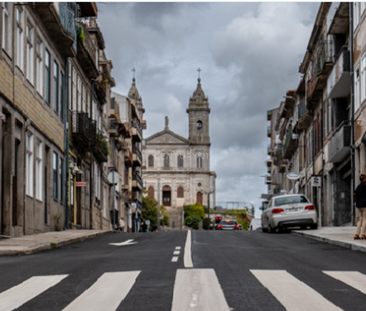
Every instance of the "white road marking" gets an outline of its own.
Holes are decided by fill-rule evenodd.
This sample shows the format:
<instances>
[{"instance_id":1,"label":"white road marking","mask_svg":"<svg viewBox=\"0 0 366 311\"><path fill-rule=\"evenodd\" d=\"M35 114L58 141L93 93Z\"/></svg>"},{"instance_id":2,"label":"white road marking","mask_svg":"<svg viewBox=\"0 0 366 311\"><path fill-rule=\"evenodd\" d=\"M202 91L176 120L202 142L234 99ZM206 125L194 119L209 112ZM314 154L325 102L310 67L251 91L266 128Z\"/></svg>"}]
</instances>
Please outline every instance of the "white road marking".
<instances>
[{"instance_id":1,"label":"white road marking","mask_svg":"<svg viewBox=\"0 0 366 311\"><path fill-rule=\"evenodd\" d=\"M133 244L137 244L137 242L133 242L132 243L133 239L130 239L124 242L116 243L109 243L109 245L120 246L130 245Z\"/></svg>"},{"instance_id":2,"label":"white road marking","mask_svg":"<svg viewBox=\"0 0 366 311\"><path fill-rule=\"evenodd\" d=\"M356 271L324 271L322 272L334 278L339 280L348 285L360 291L364 294L366 294L366 275Z\"/></svg>"},{"instance_id":3,"label":"white road marking","mask_svg":"<svg viewBox=\"0 0 366 311\"><path fill-rule=\"evenodd\" d=\"M177 262L178 260L178 256L173 256L171 262Z\"/></svg>"},{"instance_id":4,"label":"white road marking","mask_svg":"<svg viewBox=\"0 0 366 311\"><path fill-rule=\"evenodd\" d=\"M178 246L174 249L179 250L182 248L179 246Z\"/></svg>"},{"instance_id":5,"label":"white road marking","mask_svg":"<svg viewBox=\"0 0 366 311\"><path fill-rule=\"evenodd\" d=\"M215 273L214 269L178 269L176 275L173 297L172 307L171 311L229 311L230 309L227 303L223 292Z\"/></svg>"},{"instance_id":6,"label":"white road marking","mask_svg":"<svg viewBox=\"0 0 366 311\"><path fill-rule=\"evenodd\" d=\"M174 251L173 254L175 255L179 255L180 253L180 251Z\"/></svg>"},{"instance_id":7,"label":"white road marking","mask_svg":"<svg viewBox=\"0 0 366 311\"><path fill-rule=\"evenodd\" d=\"M323 296L304 283L300 281L284 270L250 270L253 275L264 285L285 308L288 311L322 311L326 310L329 311L342 310L323 297Z\"/></svg>"},{"instance_id":8,"label":"white road marking","mask_svg":"<svg viewBox=\"0 0 366 311\"><path fill-rule=\"evenodd\" d=\"M140 272L141 271L127 271L125 272L114 272L104 273L90 288L85 291L65 308L64 311L78 311L82 310L105 311L115 311L126 296L134 284Z\"/></svg>"},{"instance_id":9,"label":"white road marking","mask_svg":"<svg viewBox=\"0 0 366 311\"><path fill-rule=\"evenodd\" d=\"M63 275L37 276L31 277L22 283L9 289L5 291L0 294L0 311L8 311L13 310L18 308L24 304L28 301L39 295L43 292L52 287L68 276L67 274Z\"/></svg>"},{"instance_id":10,"label":"white road marking","mask_svg":"<svg viewBox=\"0 0 366 311\"><path fill-rule=\"evenodd\" d=\"M184 256L184 266L187 268L193 268L193 265L191 255L191 230L188 230L187 232L187 236L185 245Z\"/></svg>"}]
</instances>

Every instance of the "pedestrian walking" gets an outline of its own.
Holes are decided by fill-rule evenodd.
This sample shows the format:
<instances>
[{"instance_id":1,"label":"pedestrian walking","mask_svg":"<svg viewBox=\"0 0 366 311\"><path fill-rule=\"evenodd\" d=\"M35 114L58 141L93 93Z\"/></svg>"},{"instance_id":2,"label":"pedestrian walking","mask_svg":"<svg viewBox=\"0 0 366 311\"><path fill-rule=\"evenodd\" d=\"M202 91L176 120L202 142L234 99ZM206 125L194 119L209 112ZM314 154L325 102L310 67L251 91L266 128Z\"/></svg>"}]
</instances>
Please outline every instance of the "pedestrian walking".
<instances>
[{"instance_id":1,"label":"pedestrian walking","mask_svg":"<svg viewBox=\"0 0 366 311\"><path fill-rule=\"evenodd\" d=\"M359 214L359 219L357 225L356 234L354 235L354 239L366 239L365 233L366 231L366 176L365 174L361 174L359 178L361 183L358 185L353 194L354 200L356 203L356 207L358 208ZM361 232L361 236L360 238L360 234Z\"/></svg>"},{"instance_id":2,"label":"pedestrian walking","mask_svg":"<svg viewBox=\"0 0 366 311\"><path fill-rule=\"evenodd\" d=\"M122 231L124 231L125 221L124 223L124 218L122 217L121 216L118 223L118 227L117 230Z\"/></svg>"}]
</instances>

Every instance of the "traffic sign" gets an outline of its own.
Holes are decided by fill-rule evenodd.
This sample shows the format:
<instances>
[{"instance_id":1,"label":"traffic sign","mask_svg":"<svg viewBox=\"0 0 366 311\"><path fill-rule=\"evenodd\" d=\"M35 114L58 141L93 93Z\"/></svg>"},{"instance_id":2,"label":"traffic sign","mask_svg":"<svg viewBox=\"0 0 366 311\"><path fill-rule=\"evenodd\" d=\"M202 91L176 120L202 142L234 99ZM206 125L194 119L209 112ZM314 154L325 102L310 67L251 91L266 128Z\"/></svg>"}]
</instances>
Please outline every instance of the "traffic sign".
<instances>
[{"instance_id":1,"label":"traffic sign","mask_svg":"<svg viewBox=\"0 0 366 311\"><path fill-rule=\"evenodd\" d=\"M146 220L145 222L147 226L148 225L150 224L150 220Z\"/></svg>"},{"instance_id":2,"label":"traffic sign","mask_svg":"<svg viewBox=\"0 0 366 311\"><path fill-rule=\"evenodd\" d=\"M108 180L111 184L115 184L118 183L118 182L120 178L120 174L116 171L111 171L108 175Z\"/></svg>"},{"instance_id":3,"label":"traffic sign","mask_svg":"<svg viewBox=\"0 0 366 311\"><path fill-rule=\"evenodd\" d=\"M319 176L312 176L311 179L311 186L314 187L321 187L321 177Z\"/></svg>"}]
</instances>

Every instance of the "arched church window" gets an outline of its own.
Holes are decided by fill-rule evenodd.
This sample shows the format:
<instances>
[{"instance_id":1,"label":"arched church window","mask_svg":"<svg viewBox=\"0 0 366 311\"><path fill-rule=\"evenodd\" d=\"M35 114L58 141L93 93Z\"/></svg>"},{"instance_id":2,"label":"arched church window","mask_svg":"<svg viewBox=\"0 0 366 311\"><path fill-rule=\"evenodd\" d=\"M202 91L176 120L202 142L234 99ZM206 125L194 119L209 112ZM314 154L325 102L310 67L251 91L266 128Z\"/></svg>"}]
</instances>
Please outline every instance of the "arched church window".
<instances>
[{"instance_id":1,"label":"arched church window","mask_svg":"<svg viewBox=\"0 0 366 311\"><path fill-rule=\"evenodd\" d=\"M177 197L179 198L183 198L184 196L184 191L183 187L178 187L177 192Z\"/></svg>"},{"instance_id":2,"label":"arched church window","mask_svg":"<svg viewBox=\"0 0 366 311\"><path fill-rule=\"evenodd\" d=\"M169 155L167 154L165 154L164 159L164 167L169 167L170 166L169 161Z\"/></svg>"},{"instance_id":3,"label":"arched church window","mask_svg":"<svg viewBox=\"0 0 366 311\"><path fill-rule=\"evenodd\" d=\"M153 167L154 165L154 156L153 155L149 155L148 160L148 165L149 167Z\"/></svg>"},{"instance_id":4,"label":"arched church window","mask_svg":"<svg viewBox=\"0 0 366 311\"><path fill-rule=\"evenodd\" d=\"M197 154L197 168L202 168L202 154L203 153L199 152Z\"/></svg>"},{"instance_id":5,"label":"arched church window","mask_svg":"<svg viewBox=\"0 0 366 311\"><path fill-rule=\"evenodd\" d=\"M200 121L197 121L197 130L201 130L202 128L202 121L198 120Z\"/></svg>"},{"instance_id":6,"label":"arched church window","mask_svg":"<svg viewBox=\"0 0 366 311\"><path fill-rule=\"evenodd\" d=\"M149 187L148 190L148 196L152 198L154 198L154 188L153 187Z\"/></svg>"},{"instance_id":7,"label":"arched church window","mask_svg":"<svg viewBox=\"0 0 366 311\"><path fill-rule=\"evenodd\" d=\"M178 155L178 167L183 167L183 155Z\"/></svg>"}]
</instances>

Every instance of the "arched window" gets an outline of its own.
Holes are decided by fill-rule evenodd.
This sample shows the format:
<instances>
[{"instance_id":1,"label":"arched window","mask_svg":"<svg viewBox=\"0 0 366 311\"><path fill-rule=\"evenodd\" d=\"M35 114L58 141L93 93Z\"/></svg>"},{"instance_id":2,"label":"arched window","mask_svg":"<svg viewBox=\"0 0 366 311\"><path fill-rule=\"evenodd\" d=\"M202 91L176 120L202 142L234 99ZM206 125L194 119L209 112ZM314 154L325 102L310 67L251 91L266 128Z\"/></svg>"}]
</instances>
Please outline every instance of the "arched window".
<instances>
[{"instance_id":1,"label":"arched window","mask_svg":"<svg viewBox=\"0 0 366 311\"><path fill-rule=\"evenodd\" d=\"M202 156L197 156L197 166L198 168L202 168Z\"/></svg>"},{"instance_id":2,"label":"arched window","mask_svg":"<svg viewBox=\"0 0 366 311\"><path fill-rule=\"evenodd\" d=\"M203 194L201 192L197 192L197 198L196 202L201 204L202 206L203 198Z\"/></svg>"},{"instance_id":3,"label":"arched window","mask_svg":"<svg viewBox=\"0 0 366 311\"><path fill-rule=\"evenodd\" d=\"M183 155L178 155L178 167L183 167Z\"/></svg>"},{"instance_id":4,"label":"arched window","mask_svg":"<svg viewBox=\"0 0 366 311\"><path fill-rule=\"evenodd\" d=\"M167 154L165 154L164 159L164 167L169 167L170 166L169 163L169 155Z\"/></svg>"},{"instance_id":5,"label":"arched window","mask_svg":"<svg viewBox=\"0 0 366 311\"><path fill-rule=\"evenodd\" d=\"M148 160L148 165L149 167L153 167L154 165L154 156L153 155L149 155Z\"/></svg>"},{"instance_id":6,"label":"arched window","mask_svg":"<svg viewBox=\"0 0 366 311\"><path fill-rule=\"evenodd\" d=\"M177 198L183 198L184 196L184 191L183 187L178 187L177 192Z\"/></svg>"},{"instance_id":7,"label":"arched window","mask_svg":"<svg viewBox=\"0 0 366 311\"><path fill-rule=\"evenodd\" d=\"M152 198L154 198L154 188L153 187L149 187L148 190L148 196Z\"/></svg>"},{"instance_id":8,"label":"arched window","mask_svg":"<svg viewBox=\"0 0 366 311\"><path fill-rule=\"evenodd\" d=\"M202 121L199 120L197 123L197 130L201 130L202 128Z\"/></svg>"}]
</instances>

